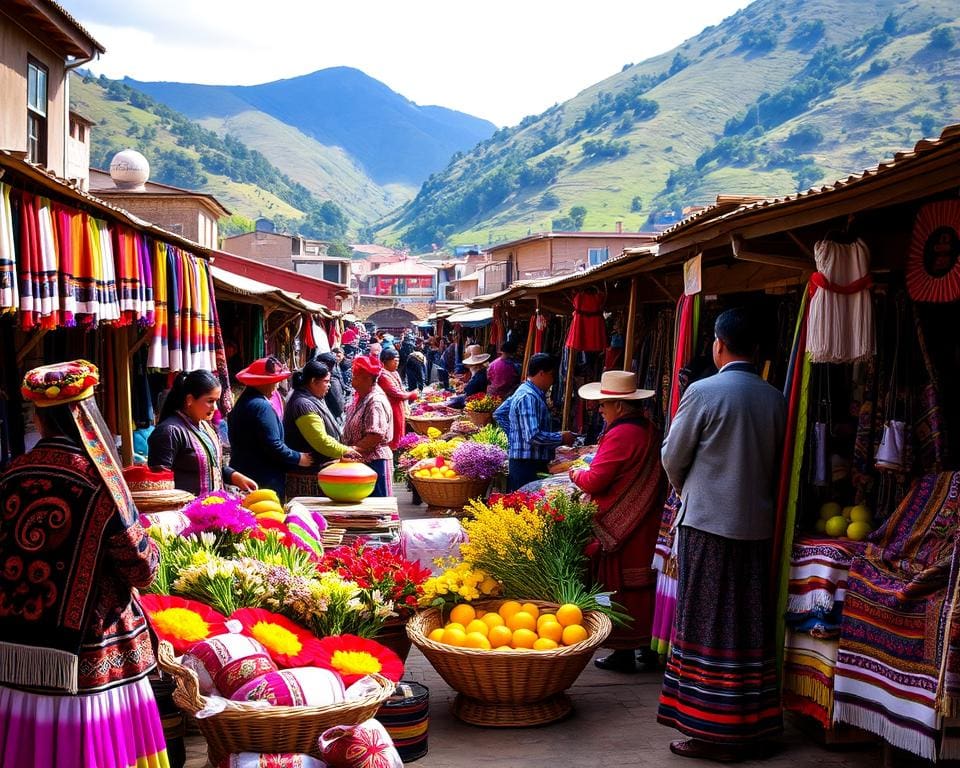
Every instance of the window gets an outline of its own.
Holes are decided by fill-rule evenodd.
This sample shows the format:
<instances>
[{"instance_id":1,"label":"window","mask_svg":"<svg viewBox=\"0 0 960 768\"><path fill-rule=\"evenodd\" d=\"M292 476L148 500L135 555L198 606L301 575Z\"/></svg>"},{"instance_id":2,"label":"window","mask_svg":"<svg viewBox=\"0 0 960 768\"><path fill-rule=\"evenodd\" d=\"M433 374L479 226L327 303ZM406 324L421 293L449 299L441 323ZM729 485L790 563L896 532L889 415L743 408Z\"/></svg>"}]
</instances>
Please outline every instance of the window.
<instances>
[{"instance_id":1,"label":"window","mask_svg":"<svg viewBox=\"0 0 960 768\"><path fill-rule=\"evenodd\" d=\"M46 68L31 57L28 61L28 73L27 82L28 90L27 107L28 159L34 163L45 165L47 161L47 87L48 73Z\"/></svg>"},{"instance_id":2,"label":"window","mask_svg":"<svg viewBox=\"0 0 960 768\"><path fill-rule=\"evenodd\" d=\"M588 261L591 266L600 264L604 262L608 259L608 248L604 247L605 248L588 248Z\"/></svg>"},{"instance_id":3,"label":"window","mask_svg":"<svg viewBox=\"0 0 960 768\"><path fill-rule=\"evenodd\" d=\"M339 263L324 263L322 266L323 279L329 281L329 282L340 283L340 268Z\"/></svg>"}]
</instances>

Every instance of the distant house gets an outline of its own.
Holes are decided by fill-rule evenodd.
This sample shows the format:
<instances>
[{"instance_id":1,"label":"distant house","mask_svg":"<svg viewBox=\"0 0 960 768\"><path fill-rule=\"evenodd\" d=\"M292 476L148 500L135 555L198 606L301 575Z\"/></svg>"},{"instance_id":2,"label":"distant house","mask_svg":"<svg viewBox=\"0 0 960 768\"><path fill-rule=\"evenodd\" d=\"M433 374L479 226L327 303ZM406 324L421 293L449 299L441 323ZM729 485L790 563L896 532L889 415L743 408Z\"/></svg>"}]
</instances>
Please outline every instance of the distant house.
<instances>
[{"instance_id":1,"label":"distant house","mask_svg":"<svg viewBox=\"0 0 960 768\"><path fill-rule=\"evenodd\" d=\"M502 282L505 287L516 281L558 275L571 274L619 256L626 249L652 244L656 236L652 233L628 233L618 232L544 232L488 247L487 251L490 263L502 265ZM489 293L500 289L488 288L485 292Z\"/></svg>"},{"instance_id":2,"label":"distant house","mask_svg":"<svg viewBox=\"0 0 960 768\"><path fill-rule=\"evenodd\" d=\"M344 287L349 285L351 260L327 257L328 242L308 239L301 236L261 230L254 231L224 238L222 244L223 250L246 258L297 272L332 282Z\"/></svg>"},{"instance_id":3,"label":"distant house","mask_svg":"<svg viewBox=\"0 0 960 768\"><path fill-rule=\"evenodd\" d=\"M89 128L92 123L78 115L75 121L70 118L69 72L105 52L105 48L59 5L51 0L7 0L0 5L0 150L7 150L72 182L84 190L87 184L87 162L79 163L78 154L82 155L84 143L89 153ZM75 124L76 136L71 135Z\"/></svg>"},{"instance_id":4,"label":"distant house","mask_svg":"<svg viewBox=\"0 0 960 768\"><path fill-rule=\"evenodd\" d=\"M436 287L436 269L413 260L407 260L384 264L369 272L360 280L359 290L361 301L364 297L377 298L391 298L401 303L405 301L420 302L435 300Z\"/></svg>"}]
</instances>

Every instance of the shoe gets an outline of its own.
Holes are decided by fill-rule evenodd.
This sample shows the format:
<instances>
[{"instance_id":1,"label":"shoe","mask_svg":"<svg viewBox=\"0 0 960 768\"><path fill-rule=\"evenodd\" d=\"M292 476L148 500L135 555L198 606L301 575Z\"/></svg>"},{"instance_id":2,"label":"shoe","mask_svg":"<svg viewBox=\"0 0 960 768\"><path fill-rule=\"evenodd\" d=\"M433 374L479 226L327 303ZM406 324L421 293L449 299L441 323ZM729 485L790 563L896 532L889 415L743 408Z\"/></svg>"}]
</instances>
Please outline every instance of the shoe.
<instances>
[{"instance_id":1,"label":"shoe","mask_svg":"<svg viewBox=\"0 0 960 768\"><path fill-rule=\"evenodd\" d=\"M623 673L636 673L638 669L636 661L635 651L631 650L616 650L606 657L602 657L594 660L594 663L597 668L608 671L613 671Z\"/></svg>"},{"instance_id":2,"label":"shoe","mask_svg":"<svg viewBox=\"0 0 960 768\"><path fill-rule=\"evenodd\" d=\"M637 672L658 672L662 671L660 663L659 655L651 649L643 649L639 654L637 661Z\"/></svg>"},{"instance_id":3,"label":"shoe","mask_svg":"<svg viewBox=\"0 0 960 768\"><path fill-rule=\"evenodd\" d=\"M724 746L696 739L689 739L670 742L670 751L678 756L724 763L732 763L741 761L744 757L738 749Z\"/></svg>"}]
</instances>

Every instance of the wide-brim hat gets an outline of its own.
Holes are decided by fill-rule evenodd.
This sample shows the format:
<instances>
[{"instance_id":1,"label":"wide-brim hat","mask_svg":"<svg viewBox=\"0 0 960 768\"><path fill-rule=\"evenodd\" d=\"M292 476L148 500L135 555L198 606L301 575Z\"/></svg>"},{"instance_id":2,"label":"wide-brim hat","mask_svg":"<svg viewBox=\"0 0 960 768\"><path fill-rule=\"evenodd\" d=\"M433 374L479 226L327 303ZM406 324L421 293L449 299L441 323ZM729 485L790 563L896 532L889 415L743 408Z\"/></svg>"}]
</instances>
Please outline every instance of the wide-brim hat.
<instances>
[{"instance_id":1,"label":"wide-brim hat","mask_svg":"<svg viewBox=\"0 0 960 768\"><path fill-rule=\"evenodd\" d=\"M466 366L480 365L486 362L490 359L490 355L486 353L481 354L475 354L462 360L462 364Z\"/></svg>"},{"instance_id":2,"label":"wide-brim hat","mask_svg":"<svg viewBox=\"0 0 960 768\"><path fill-rule=\"evenodd\" d=\"M292 374L289 368L280 360L274 356L256 360L236 374L236 379L246 385L255 386L276 383L288 379Z\"/></svg>"},{"instance_id":3,"label":"wide-brim hat","mask_svg":"<svg viewBox=\"0 0 960 768\"><path fill-rule=\"evenodd\" d=\"M655 391L637 388L637 377L635 373L624 371L607 371L602 374L600 382L585 384L579 388L578 394L581 399L592 400L637 400L649 398L655 395Z\"/></svg>"},{"instance_id":4,"label":"wide-brim hat","mask_svg":"<svg viewBox=\"0 0 960 768\"><path fill-rule=\"evenodd\" d=\"M35 368L27 372L22 382L21 393L25 400L32 402L38 408L60 405L81 401L92 396L100 378L98 368L88 361L79 359Z\"/></svg>"}]
</instances>

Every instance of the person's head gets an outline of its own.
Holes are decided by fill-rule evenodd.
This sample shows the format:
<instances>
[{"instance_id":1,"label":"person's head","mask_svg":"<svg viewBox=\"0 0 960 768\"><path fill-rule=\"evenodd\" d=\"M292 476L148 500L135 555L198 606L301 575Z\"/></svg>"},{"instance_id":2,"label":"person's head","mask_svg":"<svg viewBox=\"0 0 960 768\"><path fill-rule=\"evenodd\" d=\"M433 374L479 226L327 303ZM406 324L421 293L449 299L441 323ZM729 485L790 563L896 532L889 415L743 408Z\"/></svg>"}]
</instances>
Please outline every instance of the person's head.
<instances>
[{"instance_id":1,"label":"person's head","mask_svg":"<svg viewBox=\"0 0 960 768\"><path fill-rule=\"evenodd\" d=\"M547 353L538 353L531 356L527 368L527 379L541 390L545 392L552 386L555 380L557 368L557 360Z\"/></svg>"},{"instance_id":2,"label":"person's head","mask_svg":"<svg viewBox=\"0 0 960 768\"><path fill-rule=\"evenodd\" d=\"M369 356L378 358L383 348L381 343L377 342L373 342L369 344L368 353Z\"/></svg>"},{"instance_id":3,"label":"person's head","mask_svg":"<svg viewBox=\"0 0 960 768\"><path fill-rule=\"evenodd\" d=\"M317 355L316 360L324 364L327 368L331 370L337 366L338 359L331 351Z\"/></svg>"},{"instance_id":4,"label":"person's head","mask_svg":"<svg viewBox=\"0 0 960 768\"><path fill-rule=\"evenodd\" d=\"M375 334L375 338L382 343L386 335L384 331L380 330L378 330Z\"/></svg>"},{"instance_id":5,"label":"person's head","mask_svg":"<svg viewBox=\"0 0 960 768\"><path fill-rule=\"evenodd\" d=\"M236 378L243 384L257 390L266 397L270 397L277 388L277 384L290 378L291 372L283 362L274 355L258 359L242 370L237 373Z\"/></svg>"},{"instance_id":6,"label":"person's head","mask_svg":"<svg viewBox=\"0 0 960 768\"><path fill-rule=\"evenodd\" d=\"M373 388L382 371L382 366L377 358L368 355L366 356L357 356L354 360L352 366L352 384L354 388L360 396L364 396L370 392Z\"/></svg>"},{"instance_id":7,"label":"person's head","mask_svg":"<svg viewBox=\"0 0 960 768\"><path fill-rule=\"evenodd\" d=\"M221 385L219 380L212 372L205 370L178 373L163 404L159 418L161 422L179 411L195 423L212 419L221 394Z\"/></svg>"},{"instance_id":8,"label":"person's head","mask_svg":"<svg viewBox=\"0 0 960 768\"><path fill-rule=\"evenodd\" d=\"M341 347L332 347L331 352L334 356L336 361L339 362L344 359L344 353Z\"/></svg>"},{"instance_id":9,"label":"person's head","mask_svg":"<svg viewBox=\"0 0 960 768\"><path fill-rule=\"evenodd\" d=\"M632 417L642 415L644 407L641 400L627 400L605 399L598 402L598 410L606 423L610 424L619 419L628 417Z\"/></svg>"},{"instance_id":10,"label":"person's head","mask_svg":"<svg viewBox=\"0 0 960 768\"><path fill-rule=\"evenodd\" d=\"M713 357L715 365L719 369L730 362L743 361L753 361L758 347L757 328L746 308L734 308L725 311L718 316L715 323L715 338L713 346Z\"/></svg>"},{"instance_id":11,"label":"person's head","mask_svg":"<svg viewBox=\"0 0 960 768\"><path fill-rule=\"evenodd\" d=\"M41 436L45 438L56 437L66 437L78 445L82 445L82 440L74 418L68 405L58 405L41 408L34 407L34 422Z\"/></svg>"},{"instance_id":12,"label":"person's head","mask_svg":"<svg viewBox=\"0 0 960 768\"><path fill-rule=\"evenodd\" d=\"M654 391L637 388L637 374L628 371L610 370L602 373L600 381L586 384L579 388L578 396L584 400L597 402L599 411L608 425L619 419L631 416L643 415L643 401L655 395Z\"/></svg>"},{"instance_id":13,"label":"person's head","mask_svg":"<svg viewBox=\"0 0 960 768\"><path fill-rule=\"evenodd\" d=\"M388 371L396 371L399 366L399 356L395 349L391 348L386 348L381 351L379 358L384 368Z\"/></svg>"},{"instance_id":14,"label":"person's head","mask_svg":"<svg viewBox=\"0 0 960 768\"><path fill-rule=\"evenodd\" d=\"M322 399L326 394L330 386L331 376L329 367L318 358L308 362L301 370L294 373L292 383L295 388L308 392L315 397Z\"/></svg>"},{"instance_id":15,"label":"person's head","mask_svg":"<svg viewBox=\"0 0 960 768\"><path fill-rule=\"evenodd\" d=\"M501 356L507 358L511 357L517 353L518 347L516 341L508 340L502 343L500 348Z\"/></svg>"}]
</instances>

